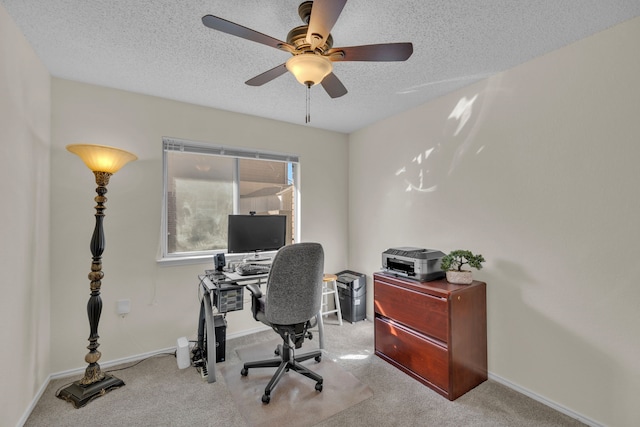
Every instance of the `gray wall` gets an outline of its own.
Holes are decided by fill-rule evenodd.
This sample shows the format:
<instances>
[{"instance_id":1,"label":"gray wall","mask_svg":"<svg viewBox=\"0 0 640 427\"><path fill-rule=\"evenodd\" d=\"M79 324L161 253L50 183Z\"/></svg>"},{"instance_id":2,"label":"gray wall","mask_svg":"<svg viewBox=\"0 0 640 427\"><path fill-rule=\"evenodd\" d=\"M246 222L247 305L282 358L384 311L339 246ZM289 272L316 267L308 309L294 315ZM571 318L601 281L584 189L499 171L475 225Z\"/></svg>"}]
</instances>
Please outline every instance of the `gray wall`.
<instances>
[{"instance_id":1,"label":"gray wall","mask_svg":"<svg viewBox=\"0 0 640 427\"><path fill-rule=\"evenodd\" d=\"M640 95L639 18L348 136L57 79L51 79L5 11L0 6L0 127L3 131L0 175L3 294L0 303L1 338L2 355L0 424L16 425L51 374L83 367L88 325L85 312L90 262L89 241L94 221L94 178L78 158L64 150L65 145L81 141L118 146L135 152L141 158L116 174L109 185L105 226L107 246L104 256L103 313L100 325L103 362L174 346L176 337L194 333L197 305L195 276L207 265L159 266L162 135L296 153L301 155L302 239L321 241L327 251L326 271L351 268L369 274L380 269L380 253L388 247L409 245L450 250L464 247L484 254L488 261L476 277L489 283L489 367L492 377L595 423L631 427L640 416L634 397L640 395L640 369L637 364L640 297L633 268L638 251L640 198L636 189L640 123L636 118ZM250 330L255 324L245 312L229 314L231 334ZM131 298L133 311L123 320L114 313L116 299ZM372 292L368 291L368 315L372 314Z\"/></svg>"},{"instance_id":2,"label":"gray wall","mask_svg":"<svg viewBox=\"0 0 640 427\"><path fill-rule=\"evenodd\" d=\"M2 204L0 211L0 270L2 277L0 285L0 360L2 364L0 371L0 425L15 426L49 375L49 189L50 111L50 75L1 5L0 7L0 197Z\"/></svg>"},{"instance_id":3,"label":"gray wall","mask_svg":"<svg viewBox=\"0 0 640 427\"><path fill-rule=\"evenodd\" d=\"M51 219L52 223L51 368L54 373L83 365L88 327L85 310L88 293L91 255L88 247L94 225L95 185L93 175L79 159L64 148L68 143L85 142L121 147L140 157L112 176L108 187L105 222L106 248L103 258L102 298L104 306L100 324L102 360L107 361L174 346L179 336L196 337L199 302L197 297L198 275L212 266L212 262L183 265L163 265L158 263L161 231L162 183L162 137L167 136L221 145L238 146L300 155L301 241L319 241L326 250L325 270L332 271L346 267L347 253L347 168L348 148L346 135L206 108L174 101L54 78L52 84L52 142ZM232 335L260 326L251 317L249 309L228 314L228 334ZM122 318L116 314L116 300L131 299L131 313Z\"/></svg>"},{"instance_id":4,"label":"gray wall","mask_svg":"<svg viewBox=\"0 0 640 427\"><path fill-rule=\"evenodd\" d=\"M488 283L489 369L493 377L588 419L612 426L635 426L640 415L637 399L640 394L640 339L640 292L635 269L640 248L638 165L640 157L640 98L638 41L640 37L640 19L638 18L350 135L349 193L350 197L350 267L370 275L380 268L381 251L393 246L415 246L444 250L467 249L484 254L487 264L474 276ZM368 314L373 312L372 292L368 293Z\"/></svg>"}]
</instances>

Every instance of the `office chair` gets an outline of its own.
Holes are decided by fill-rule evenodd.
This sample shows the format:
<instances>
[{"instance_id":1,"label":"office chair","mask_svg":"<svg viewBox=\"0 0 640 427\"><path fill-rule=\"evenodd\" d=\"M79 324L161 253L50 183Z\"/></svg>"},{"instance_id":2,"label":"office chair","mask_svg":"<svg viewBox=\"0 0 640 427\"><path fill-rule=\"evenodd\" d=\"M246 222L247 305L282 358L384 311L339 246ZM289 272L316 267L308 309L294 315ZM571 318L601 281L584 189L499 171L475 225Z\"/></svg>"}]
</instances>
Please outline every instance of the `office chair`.
<instances>
[{"instance_id":1,"label":"office chair","mask_svg":"<svg viewBox=\"0 0 640 427\"><path fill-rule=\"evenodd\" d=\"M321 361L322 351L318 350L295 356L295 350L301 347L305 338L312 339L310 328L314 326L313 322L320 310L324 261L323 247L317 243L299 243L280 248L274 257L266 285L266 295L263 296L258 286L253 284L246 286L252 295L252 312L255 319L269 326L282 337L283 343L279 345L275 352L279 357L266 360L245 363L240 375L247 376L249 368L268 367L277 367L276 371L267 385L261 402L269 404L271 392L286 371L294 371L316 381L315 390L322 392L324 378L304 366L300 362L314 358L317 362Z\"/></svg>"}]
</instances>

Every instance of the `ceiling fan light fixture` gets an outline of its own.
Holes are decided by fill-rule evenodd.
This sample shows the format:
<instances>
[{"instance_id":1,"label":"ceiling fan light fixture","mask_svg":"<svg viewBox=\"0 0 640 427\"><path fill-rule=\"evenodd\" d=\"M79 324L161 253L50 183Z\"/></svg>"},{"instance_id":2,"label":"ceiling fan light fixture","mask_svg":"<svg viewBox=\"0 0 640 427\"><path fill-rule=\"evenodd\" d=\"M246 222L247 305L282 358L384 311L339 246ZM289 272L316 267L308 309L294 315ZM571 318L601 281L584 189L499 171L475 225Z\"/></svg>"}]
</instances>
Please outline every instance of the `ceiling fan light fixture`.
<instances>
[{"instance_id":1,"label":"ceiling fan light fixture","mask_svg":"<svg viewBox=\"0 0 640 427\"><path fill-rule=\"evenodd\" d=\"M296 55L287 60L286 65L287 70L291 72L300 83L306 86L311 86L320 83L326 76L332 72L332 64L330 60L323 56L312 53L305 53Z\"/></svg>"}]
</instances>

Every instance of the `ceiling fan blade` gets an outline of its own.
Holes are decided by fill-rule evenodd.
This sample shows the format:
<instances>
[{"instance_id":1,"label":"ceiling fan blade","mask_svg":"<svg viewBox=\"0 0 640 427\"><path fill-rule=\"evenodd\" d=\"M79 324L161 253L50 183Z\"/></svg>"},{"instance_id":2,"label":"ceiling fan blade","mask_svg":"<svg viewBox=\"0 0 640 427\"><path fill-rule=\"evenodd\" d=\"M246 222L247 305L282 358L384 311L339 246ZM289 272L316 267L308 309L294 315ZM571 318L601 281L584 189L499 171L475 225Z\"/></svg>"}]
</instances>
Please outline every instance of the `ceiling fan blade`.
<instances>
[{"instance_id":1,"label":"ceiling fan blade","mask_svg":"<svg viewBox=\"0 0 640 427\"><path fill-rule=\"evenodd\" d=\"M409 42L405 43L392 43L333 48L327 51L326 55L333 61L405 61L413 54L413 45Z\"/></svg>"},{"instance_id":2,"label":"ceiling fan blade","mask_svg":"<svg viewBox=\"0 0 640 427\"><path fill-rule=\"evenodd\" d=\"M346 0L314 0L309 21L308 30L306 40L314 48L326 41L342 10L346 3Z\"/></svg>"},{"instance_id":3,"label":"ceiling fan blade","mask_svg":"<svg viewBox=\"0 0 640 427\"><path fill-rule=\"evenodd\" d=\"M321 84L325 90L331 98L337 98L342 96L346 94L347 90L342 83L334 73L329 73L321 82Z\"/></svg>"},{"instance_id":4,"label":"ceiling fan blade","mask_svg":"<svg viewBox=\"0 0 640 427\"><path fill-rule=\"evenodd\" d=\"M206 27L242 38L269 46L279 49L282 46L289 46L287 43L245 27L218 17L211 15L206 15L202 17L202 22Z\"/></svg>"},{"instance_id":5,"label":"ceiling fan blade","mask_svg":"<svg viewBox=\"0 0 640 427\"><path fill-rule=\"evenodd\" d=\"M286 73L287 71L286 65L283 63L245 82L247 85L254 86L260 86L271 81L272 80Z\"/></svg>"}]
</instances>

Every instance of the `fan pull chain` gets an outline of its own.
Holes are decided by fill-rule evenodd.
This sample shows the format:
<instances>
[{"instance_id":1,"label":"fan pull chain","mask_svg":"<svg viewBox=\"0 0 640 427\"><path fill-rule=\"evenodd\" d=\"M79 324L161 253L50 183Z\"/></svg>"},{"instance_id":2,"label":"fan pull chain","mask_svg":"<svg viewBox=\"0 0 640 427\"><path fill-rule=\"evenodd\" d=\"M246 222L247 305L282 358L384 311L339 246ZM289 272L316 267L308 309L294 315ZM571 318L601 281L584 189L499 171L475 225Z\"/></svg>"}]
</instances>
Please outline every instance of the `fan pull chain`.
<instances>
[{"instance_id":1,"label":"fan pull chain","mask_svg":"<svg viewBox=\"0 0 640 427\"><path fill-rule=\"evenodd\" d=\"M306 99L306 110L305 123L310 123L310 92L311 84L307 84Z\"/></svg>"}]
</instances>

